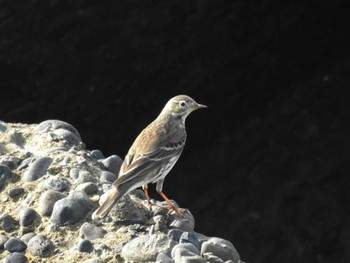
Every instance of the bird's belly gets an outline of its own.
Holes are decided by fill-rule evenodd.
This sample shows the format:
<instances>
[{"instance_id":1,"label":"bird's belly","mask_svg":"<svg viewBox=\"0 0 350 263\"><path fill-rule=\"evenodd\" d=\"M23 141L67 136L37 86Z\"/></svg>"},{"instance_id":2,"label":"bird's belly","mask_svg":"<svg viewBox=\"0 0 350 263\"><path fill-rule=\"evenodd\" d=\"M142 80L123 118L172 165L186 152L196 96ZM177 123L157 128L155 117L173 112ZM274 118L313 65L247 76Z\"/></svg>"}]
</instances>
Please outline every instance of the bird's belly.
<instances>
[{"instance_id":1,"label":"bird's belly","mask_svg":"<svg viewBox=\"0 0 350 263\"><path fill-rule=\"evenodd\" d=\"M161 179L162 179L168 174L175 164L178 158L178 156L173 156L175 157L171 157L168 162L163 165L157 175L152 182L153 183L155 183Z\"/></svg>"}]
</instances>

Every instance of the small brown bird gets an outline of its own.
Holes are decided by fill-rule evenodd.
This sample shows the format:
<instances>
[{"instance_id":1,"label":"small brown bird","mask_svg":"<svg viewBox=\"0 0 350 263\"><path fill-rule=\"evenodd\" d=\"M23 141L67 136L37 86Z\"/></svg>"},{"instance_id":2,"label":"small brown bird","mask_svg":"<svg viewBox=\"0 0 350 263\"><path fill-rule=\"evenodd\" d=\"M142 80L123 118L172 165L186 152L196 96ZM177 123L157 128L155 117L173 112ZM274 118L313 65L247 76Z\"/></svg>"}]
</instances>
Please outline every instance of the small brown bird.
<instances>
[{"instance_id":1,"label":"small brown bird","mask_svg":"<svg viewBox=\"0 0 350 263\"><path fill-rule=\"evenodd\" d=\"M182 152L186 141L186 134L185 123L186 117L193 111L207 106L196 103L191 97L184 95L178 95L169 100L158 117L141 132L134 142L126 156L120 170L118 178L113 184L114 190L98 209L94 213L93 218L104 218L109 212L117 201L125 194L139 187L143 187L149 206L151 203L148 195L147 186L150 183L156 183L156 190L176 213L180 215L180 211L174 207L173 203L168 199L162 191L163 184L165 177L175 164Z\"/></svg>"}]
</instances>

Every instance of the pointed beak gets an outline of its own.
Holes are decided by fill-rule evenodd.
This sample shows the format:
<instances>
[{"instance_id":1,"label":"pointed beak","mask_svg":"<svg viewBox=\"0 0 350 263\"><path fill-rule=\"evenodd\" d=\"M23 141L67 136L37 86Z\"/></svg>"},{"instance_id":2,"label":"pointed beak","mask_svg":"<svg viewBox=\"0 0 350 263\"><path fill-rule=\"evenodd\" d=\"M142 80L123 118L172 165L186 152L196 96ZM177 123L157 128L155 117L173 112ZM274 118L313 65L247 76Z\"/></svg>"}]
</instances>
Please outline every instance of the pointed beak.
<instances>
[{"instance_id":1,"label":"pointed beak","mask_svg":"<svg viewBox=\"0 0 350 263\"><path fill-rule=\"evenodd\" d=\"M197 110L198 109L207 108L207 106L202 104L198 104L198 103L194 105L194 109Z\"/></svg>"}]
</instances>

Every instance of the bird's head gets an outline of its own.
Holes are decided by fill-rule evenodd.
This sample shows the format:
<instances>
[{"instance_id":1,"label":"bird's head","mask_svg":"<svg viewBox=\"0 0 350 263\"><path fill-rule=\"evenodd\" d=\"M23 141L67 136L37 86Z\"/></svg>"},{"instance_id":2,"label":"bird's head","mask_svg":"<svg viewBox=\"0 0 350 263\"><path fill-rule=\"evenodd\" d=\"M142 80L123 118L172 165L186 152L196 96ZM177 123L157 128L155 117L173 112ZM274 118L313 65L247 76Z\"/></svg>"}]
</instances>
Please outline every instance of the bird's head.
<instances>
[{"instance_id":1,"label":"bird's head","mask_svg":"<svg viewBox=\"0 0 350 263\"><path fill-rule=\"evenodd\" d=\"M192 111L203 108L206 108L207 106L198 103L193 99L190 97L186 95L179 95L170 99L165 106L162 112L162 114L167 113L167 114L171 114L176 117L181 117L184 121L186 118Z\"/></svg>"}]
</instances>

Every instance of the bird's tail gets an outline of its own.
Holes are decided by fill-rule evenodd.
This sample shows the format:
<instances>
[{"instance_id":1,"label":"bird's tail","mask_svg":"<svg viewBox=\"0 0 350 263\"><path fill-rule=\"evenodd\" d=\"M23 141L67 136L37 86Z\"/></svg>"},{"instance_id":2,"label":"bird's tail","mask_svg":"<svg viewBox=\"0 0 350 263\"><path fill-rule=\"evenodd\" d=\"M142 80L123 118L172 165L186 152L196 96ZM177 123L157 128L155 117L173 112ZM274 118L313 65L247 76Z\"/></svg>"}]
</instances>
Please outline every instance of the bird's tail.
<instances>
[{"instance_id":1,"label":"bird's tail","mask_svg":"<svg viewBox=\"0 0 350 263\"><path fill-rule=\"evenodd\" d=\"M121 191L118 191L116 188L107 198L99 208L94 212L92 217L95 219L101 219L107 216L110 211L113 207L116 202L122 197L125 192Z\"/></svg>"}]
</instances>

